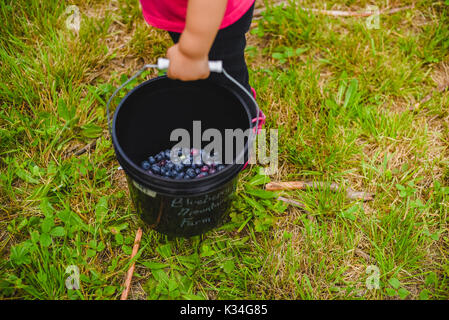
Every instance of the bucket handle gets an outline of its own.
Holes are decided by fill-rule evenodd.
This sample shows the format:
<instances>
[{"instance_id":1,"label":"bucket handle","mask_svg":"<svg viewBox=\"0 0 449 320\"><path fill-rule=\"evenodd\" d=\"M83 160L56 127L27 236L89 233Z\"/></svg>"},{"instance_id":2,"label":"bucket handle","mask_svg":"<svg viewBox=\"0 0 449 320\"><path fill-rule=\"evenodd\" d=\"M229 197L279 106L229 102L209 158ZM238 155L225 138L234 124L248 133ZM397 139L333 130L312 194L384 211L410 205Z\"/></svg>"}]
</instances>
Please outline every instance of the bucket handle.
<instances>
[{"instance_id":1,"label":"bucket handle","mask_svg":"<svg viewBox=\"0 0 449 320\"><path fill-rule=\"evenodd\" d=\"M160 70L168 69L169 65L169 60L164 58L158 58L157 64L146 64L134 74L131 78L126 81L116 89L109 99L106 105L107 117L109 133L112 135L111 121L109 107L112 100L120 90L133 80L143 73L146 69L151 68L156 68ZM225 71L222 64L222 61L209 61L209 68L211 72L221 73L232 82L245 92L255 105L257 109L256 124L255 126L256 130L255 132L258 132L260 108L252 94L242 85ZM249 145L253 145L252 144L254 137L254 132L252 132L250 138Z\"/></svg>"}]
</instances>

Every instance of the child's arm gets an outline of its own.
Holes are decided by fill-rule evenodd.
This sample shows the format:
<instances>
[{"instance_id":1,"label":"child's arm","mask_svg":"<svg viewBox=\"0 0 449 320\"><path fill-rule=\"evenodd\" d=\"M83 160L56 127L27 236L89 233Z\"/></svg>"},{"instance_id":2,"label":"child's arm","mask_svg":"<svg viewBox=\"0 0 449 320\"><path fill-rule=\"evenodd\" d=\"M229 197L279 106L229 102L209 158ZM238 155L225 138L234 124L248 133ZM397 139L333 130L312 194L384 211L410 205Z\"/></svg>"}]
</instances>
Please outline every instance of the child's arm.
<instances>
[{"instance_id":1,"label":"child's arm","mask_svg":"<svg viewBox=\"0 0 449 320\"><path fill-rule=\"evenodd\" d=\"M209 52L222 21L226 8L227 0L189 0L188 3L185 28L181 35L179 42L168 49L167 56L170 61L169 69L167 73L168 77L185 81L190 80L204 79L209 76L208 57Z\"/></svg>"}]
</instances>

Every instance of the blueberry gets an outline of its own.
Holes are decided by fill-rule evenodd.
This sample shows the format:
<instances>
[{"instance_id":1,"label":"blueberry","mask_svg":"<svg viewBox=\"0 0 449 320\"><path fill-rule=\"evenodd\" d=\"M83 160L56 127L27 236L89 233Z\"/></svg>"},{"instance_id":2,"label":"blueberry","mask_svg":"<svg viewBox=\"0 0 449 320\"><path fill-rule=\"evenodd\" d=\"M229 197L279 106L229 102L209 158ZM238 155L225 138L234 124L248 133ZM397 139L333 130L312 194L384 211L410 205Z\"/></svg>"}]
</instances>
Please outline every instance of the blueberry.
<instances>
[{"instance_id":1,"label":"blueberry","mask_svg":"<svg viewBox=\"0 0 449 320\"><path fill-rule=\"evenodd\" d=\"M175 167L175 164L168 160L166 163L166 167L171 170L172 169Z\"/></svg>"},{"instance_id":2,"label":"blueberry","mask_svg":"<svg viewBox=\"0 0 449 320\"><path fill-rule=\"evenodd\" d=\"M194 178L196 175L195 169L194 171L192 168L190 168L186 171L186 175L190 177L190 178Z\"/></svg>"},{"instance_id":3,"label":"blueberry","mask_svg":"<svg viewBox=\"0 0 449 320\"><path fill-rule=\"evenodd\" d=\"M185 174L182 172L180 173L178 173L175 177L175 179L180 179L184 178Z\"/></svg>"},{"instance_id":4,"label":"blueberry","mask_svg":"<svg viewBox=\"0 0 449 320\"><path fill-rule=\"evenodd\" d=\"M143 161L141 164L142 169L146 170L150 169L151 166L149 162L147 161Z\"/></svg>"},{"instance_id":5,"label":"blueberry","mask_svg":"<svg viewBox=\"0 0 449 320\"><path fill-rule=\"evenodd\" d=\"M149 174L157 174L169 178L178 180L183 179L191 179L204 177L208 175L213 174L226 168L226 166L215 162L204 149L198 149L192 148L189 155L184 153L189 150L177 149L173 149L174 153L178 155L176 159L180 160L174 162L170 160L171 152L172 150L168 149L164 150L153 156L149 156L148 159L141 163L141 167L149 172ZM218 153L214 152L210 154L217 155Z\"/></svg>"},{"instance_id":6,"label":"blueberry","mask_svg":"<svg viewBox=\"0 0 449 320\"><path fill-rule=\"evenodd\" d=\"M196 178L201 178L206 176L209 174L206 172L202 172L196 176L198 177Z\"/></svg>"},{"instance_id":7,"label":"blueberry","mask_svg":"<svg viewBox=\"0 0 449 320\"><path fill-rule=\"evenodd\" d=\"M160 174L161 173L161 169L160 167L156 165L152 165L151 167L151 171L156 174Z\"/></svg>"}]
</instances>

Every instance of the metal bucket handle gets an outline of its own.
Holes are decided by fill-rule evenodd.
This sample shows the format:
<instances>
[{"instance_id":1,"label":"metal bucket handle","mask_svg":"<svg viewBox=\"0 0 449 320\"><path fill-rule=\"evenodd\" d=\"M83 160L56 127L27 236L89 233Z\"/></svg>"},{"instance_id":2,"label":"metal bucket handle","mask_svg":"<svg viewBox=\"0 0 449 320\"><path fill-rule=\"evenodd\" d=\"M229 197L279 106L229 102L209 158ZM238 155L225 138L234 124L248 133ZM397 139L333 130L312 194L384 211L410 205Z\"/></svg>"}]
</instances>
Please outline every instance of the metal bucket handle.
<instances>
[{"instance_id":1,"label":"metal bucket handle","mask_svg":"<svg viewBox=\"0 0 449 320\"><path fill-rule=\"evenodd\" d=\"M222 65L222 61L209 61L209 68L211 72L222 73L229 80L235 84L246 93L256 106L257 107L256 126L255 125L256 131L252 130L251 135L249 141L251 146L256 133L258 132L260 108L252 94L241 84L226 72ZM159 58L156 64L146 64L139 70L129 79L116 89L109 99L106 106L108 126L109 132L112 137L112 132L110 114L109 107L112 100L120 90L137 77L148 68L156 68L160 70L168 69L169 65L169 60L164 58Z\"/></svg>"}]
</instances>

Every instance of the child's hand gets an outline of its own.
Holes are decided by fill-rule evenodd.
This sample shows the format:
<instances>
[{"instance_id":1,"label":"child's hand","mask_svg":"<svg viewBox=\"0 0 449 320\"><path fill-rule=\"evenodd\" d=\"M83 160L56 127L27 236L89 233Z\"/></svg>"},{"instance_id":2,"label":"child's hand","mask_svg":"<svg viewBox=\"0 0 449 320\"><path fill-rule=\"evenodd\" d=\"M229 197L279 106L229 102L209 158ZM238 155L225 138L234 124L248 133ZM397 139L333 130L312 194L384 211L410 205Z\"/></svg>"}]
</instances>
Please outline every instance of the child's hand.
<instances>
[{"instance_id":1,"label":"child's hand","mask_svg":"<svg viewBox=\"0 0 449 320\"><path fill-rule=\"evenodd\" d=\"M189 81L201 79L205 79L209 76L210 72L208 64L208 59L207 55L201 58L196 57L192 57L182 51L182 50L177 43L167 50L167 57L170 61L168 70L167 75L169 78L181 80L185 81Z\"/></svg>"},{"instance_id":2,"label":"child's hand","mask_svg":"<svg viewBox=\"0 0 449 320\"><path fill-rule=\"evenodd\" d=\"M208 55L226 10L227 0L189 0L187 8L185 29L182 33L178 43L168 49L167 56L170 61L169 68L167 74L171 79L178 79L186 81L191 80L205 79L209 76L210 72L208 64Z\"/></svg>"}]
</instances>

